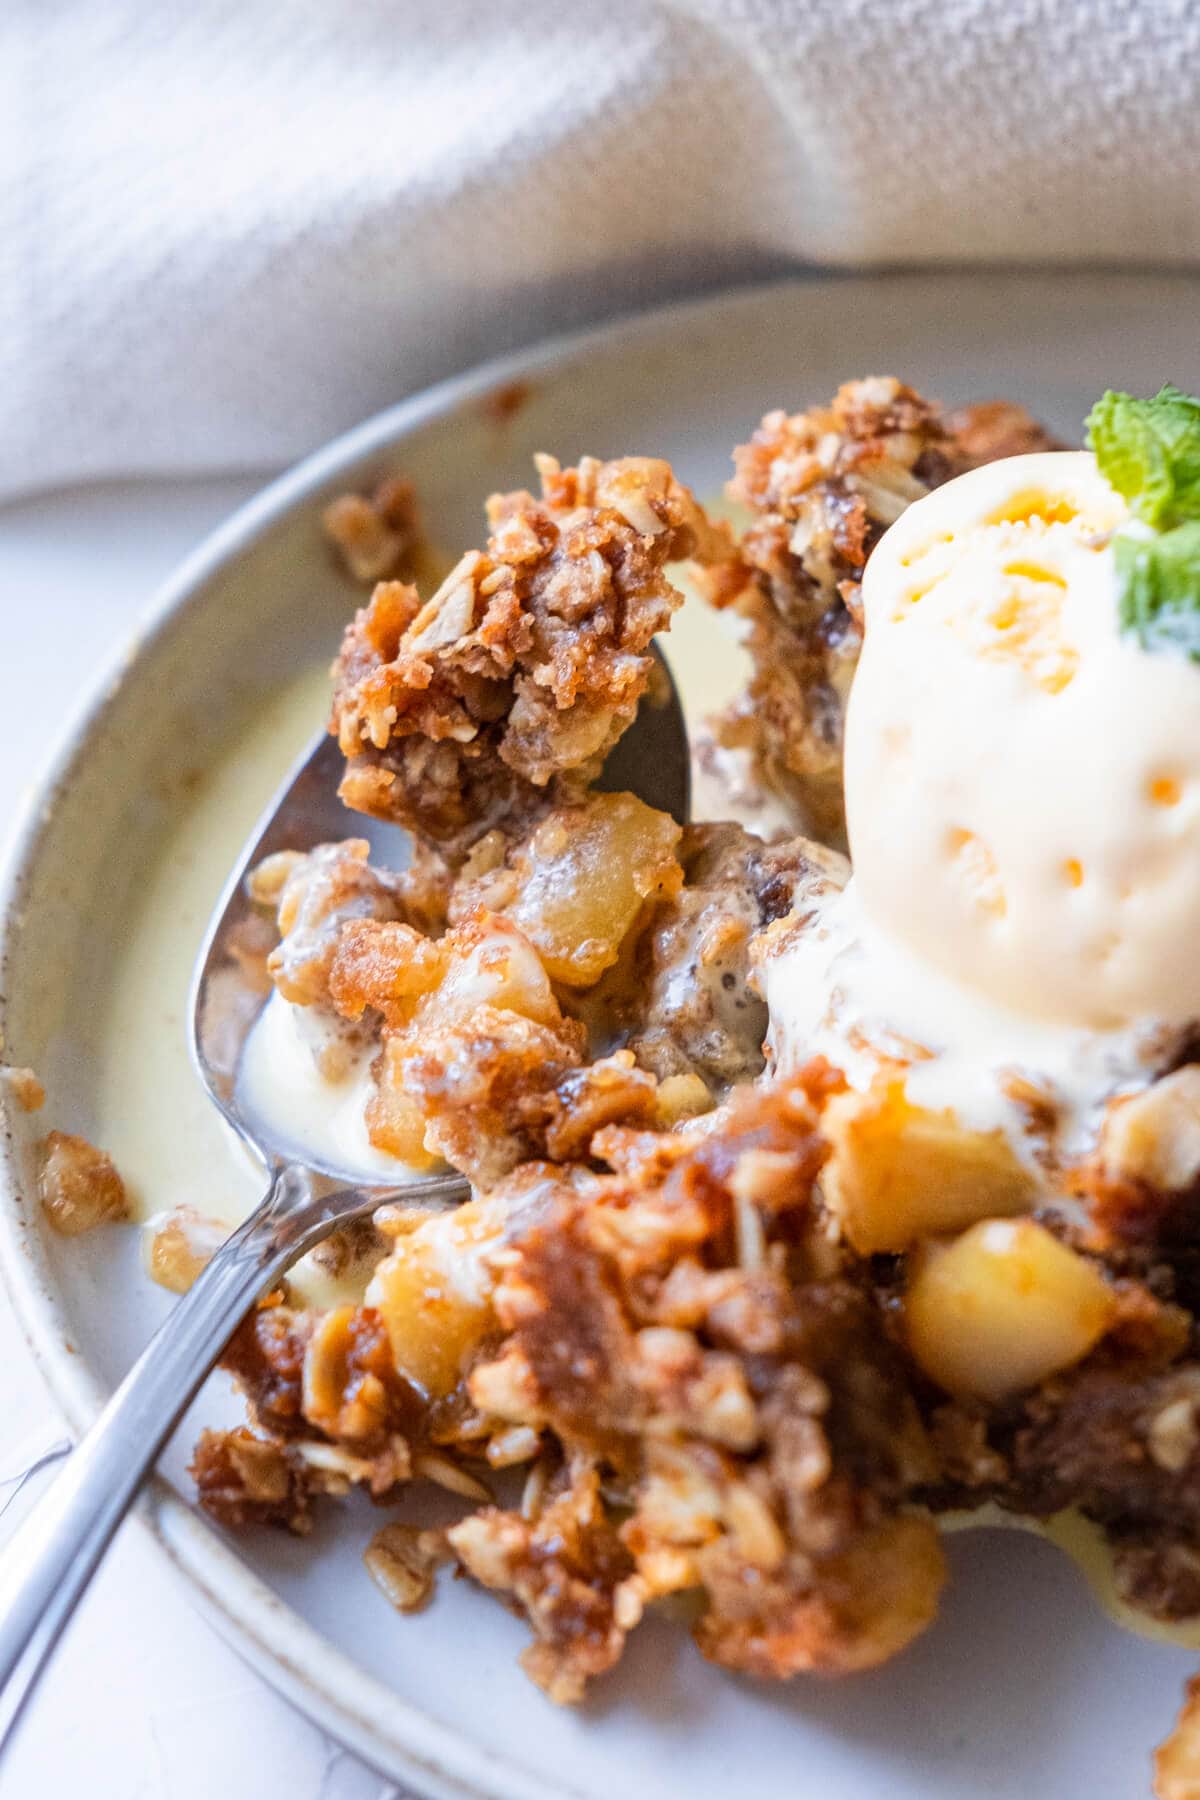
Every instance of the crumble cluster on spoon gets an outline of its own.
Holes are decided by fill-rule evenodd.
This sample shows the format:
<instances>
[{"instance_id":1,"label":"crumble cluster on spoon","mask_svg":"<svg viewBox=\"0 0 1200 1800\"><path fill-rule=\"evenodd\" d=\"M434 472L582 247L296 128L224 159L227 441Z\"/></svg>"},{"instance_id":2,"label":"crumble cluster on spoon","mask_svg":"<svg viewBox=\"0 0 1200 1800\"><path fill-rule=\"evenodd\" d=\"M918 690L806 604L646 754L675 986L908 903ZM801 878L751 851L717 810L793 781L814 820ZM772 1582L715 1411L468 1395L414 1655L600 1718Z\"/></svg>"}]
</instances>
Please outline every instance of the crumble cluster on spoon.
<instances>
[{"instance_id":1,"label":"crumble cluster on spoon","mask_svg":"<svg viewBox=\"0 0 1200 1800\"><path fill-rule=\"evenodd\" d=\"M225 1357L248 1399L249 1426L201 1438L193 1468L205 1506L224 1522L307 1526L316 1497L362 1483L382 1503L423 1477L463 1496L464 1517L442 1533L385 1525L370 1566L398 1605L421 1603L447 1560L525 1614L534 1637L525 1665L553 1699L572 1701L614 1661L648 1604L673 1593L699 1596L695 1638L706 1657L757 1676L853 1671L887 1659L933 1621L945 1575L938 1516L994 1504L1032 1520L1078 1511L1105 1537L1122 1598L1159 1621L1200 1616L1200 1371L1194 1319L1200 1108L1191 945L1200 808L1200 557L1192 558L1191 401L1108 397L1093 417L1093 452L1059 452L1017 407L946 416L895 381L871 378L809 414L772 413L736 459L735 495L752 513L740 538L713 522L661 461L541 463L543 493L492 500L487 551L467 554L431 599L384 580L346 633L333 700L349 805L405 824L417 848L409 871L372 870L360 839L261 868L253 892L276 917L269 1067L296 1045L371 1167L447 1161L470 1176L475 1196L453 1216L383 1209L361 1241L329 1250L362 1266L362 1298L317 1314L275 1294L244 1322ZM650 640L680 603L668 566L692 558L710 598L745 615L754 682L717 729L796 826L767 843L740 825L678 823L592 782L651 677ZM510 1504L496 1497L511 1469L524 1484Z\"/></svg>"}]
</instances>

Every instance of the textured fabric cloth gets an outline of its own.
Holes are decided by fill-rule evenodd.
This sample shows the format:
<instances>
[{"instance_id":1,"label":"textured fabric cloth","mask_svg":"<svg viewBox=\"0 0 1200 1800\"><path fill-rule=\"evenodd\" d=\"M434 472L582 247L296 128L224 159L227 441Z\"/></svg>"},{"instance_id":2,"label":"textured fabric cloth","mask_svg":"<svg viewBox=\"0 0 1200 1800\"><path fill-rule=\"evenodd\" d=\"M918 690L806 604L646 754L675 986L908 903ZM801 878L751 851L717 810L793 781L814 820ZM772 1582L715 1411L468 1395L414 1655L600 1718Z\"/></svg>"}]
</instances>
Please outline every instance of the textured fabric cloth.
<instances>
[{"instance_id":1,"label":"textured fabric cloth","mask_svg":"<svg viewBox=\"0 0 1200 1800\"><path fill-rule=\"evenodd\" d=\"M257 467L290 458L386 402L494 351L621 309L801 261L841 265L986 259L1186 262L1200 249L1200 0L436 0L285 0L5 0L0 30L0 494L109 473Z\"/></svg>"}]
</instances>

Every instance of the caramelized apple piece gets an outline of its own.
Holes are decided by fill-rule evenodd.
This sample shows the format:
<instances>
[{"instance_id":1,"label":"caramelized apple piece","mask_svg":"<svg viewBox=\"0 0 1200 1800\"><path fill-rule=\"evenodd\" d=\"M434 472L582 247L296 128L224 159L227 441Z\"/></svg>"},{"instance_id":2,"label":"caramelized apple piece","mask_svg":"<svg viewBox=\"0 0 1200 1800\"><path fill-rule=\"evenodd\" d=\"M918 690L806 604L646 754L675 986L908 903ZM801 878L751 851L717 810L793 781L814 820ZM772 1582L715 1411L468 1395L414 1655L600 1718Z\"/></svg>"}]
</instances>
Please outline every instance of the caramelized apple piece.
<instances>
[{"instance_id":1,"label":"caramelized apple piece","mask_svg":"<svg viewBox=\"0 0 1200 1800\"><path fill-rule=\"evenodd\" d=\"M875 1083L866 1093L847 1091L831 1098L822 1115L822 1130L832 1149L822 1177L824 1195L854 1250L864 1255L905 1250L921 1237L956 1231L982 1218L1018 1213L1030 1207L1037 1184L1000 1131L982 1132L965 1128L950 1111L932 1111L909 1103L901 1081L889 1079Z\"/></svg>"},{"instance_id":2,"label":"caramelized apple piece","mask_svg":"<svg viewBox=\"0 0 1200 1800\"><path fill-rule=\"evenodd\" d=\"M368 1303L381 1312L397 1368L431 1398L441 1398L455 1388L468 1358L493 1323L490 1300L492 1279L479 1254L496 1240L499 1227L496 1215L486 1202L470 1201L451 1215L439 1215L397 1240L394 1251L378 1266L368 1292Z\"/></svg>"},{"instance_id":3,"label":"caramelized apple piece","mask_svg":"<svg viewBox=\"0 0 1200 1800\"><path fill-rule=\"evenodd\" d=\"M572 988L588 987L618 960L621 946L646 900L653 895L679 891L683 874L675 853L682 829L669 815L650 808L630 793L594 795L584 806L554 809L515 852L511 863L518 889L509 913L537 949L551 977Z\"/></svg>"},{"instance_id":4,"label":"caramelized apple piece","mask_svg":"<svg viewBox=\"0 0 1200 1800\"><path fill-rule=\"evenodd\" d=\"M1115 1296L1097 1268L1032 1219L980 1221L950 1243L924 1246L912 1259L904 1307L908 1343L917 1362L936 1383L950 1393L994 1401L1032 1387L1084 1357L1102 1337L1114 1315Z\"/></svg>"},{"instance_id":5,"label":"caramelized apple piece","mask_svg":"<svg viewBox=\"0 0 1200 1800\"><path fill-rule=\"evenodd\" d=\"M353 1359L362 1316L360 1308L346 1303L321 1315L306 1346L302 1371L302 1406L305 1419L333 1437L358 1439L368 1437L382 1429L387 1417L387 1394L379 1375L369 1370L353 1372Z\"/></svg>"}]
</instances>

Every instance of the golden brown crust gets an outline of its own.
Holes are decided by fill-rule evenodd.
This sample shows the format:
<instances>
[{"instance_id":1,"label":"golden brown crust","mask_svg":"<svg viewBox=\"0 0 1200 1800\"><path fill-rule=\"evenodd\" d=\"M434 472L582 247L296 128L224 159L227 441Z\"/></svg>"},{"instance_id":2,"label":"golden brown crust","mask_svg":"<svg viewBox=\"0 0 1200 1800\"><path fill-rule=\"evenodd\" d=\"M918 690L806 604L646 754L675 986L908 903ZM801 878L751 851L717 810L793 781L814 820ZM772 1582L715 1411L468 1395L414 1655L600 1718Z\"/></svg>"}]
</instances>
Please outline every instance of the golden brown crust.
<instances>
[{"instance_id":1,"label":"golden brown crust","mask_svg":"<svg viewBox=\"0 0 1200 1800\"><path fill-rule=\"evenodd\" d=\"M517 492L490 500L488 550L465 555L426 605L412 588L383 583L347 631L337 666L332 726L349 761L342 796L354 808L395 820L459 856L488 829L536 813L551 783L570 794L584 787L632 718L653 666L648 645L682 600L663 573L668 562L684 557L735 560L731 539L708 520L665 462L639 457L604 463L586 458L573 470L541 457L542 497Z\"/></svg>"},{"instance_id":2,"label":"golden brown crust","mask_svg":"<svg viewBox=\"0 0 1200 1800\"><path fill-rule=\"evenodd\" d=\"M588 1680L609 1670L619 1658L628 1627L640 1616L640 1600L632 1575L632 1561L601 1499L597 1470L586 1467L554 1489L533 1518L492 1508L475 1514L449 1530L446 1541L463 1569L483 1586L501 1594L526 1617L536 1640L520 1657L527 1674L557 1703L568 1704L581 1700Z\"/></svg>"},{"instance_id":3,"label":"golden brown crust","mask_svg":"<svg viewBox=\"0 0 1200 1800\"><path fill-rule=\"evenodd\" d=\"M382 1017L381 1052L373 1068L376 1092L366 1114L373 1143L409 1161L438 1154L486 1189L520 1163L542 1155L561 1160L586 1157L592 1133L615 1122L642 1125L656 1118L658 1083L624 1051L585 1065L586 1031L579 1021L564 1014L534 947L508 918L476 907L434 943L399 922L352 920L343 926L331 964L329 986L332 1002L347 1021L355 1024L368 1014Z\"/></svg>"},{"instance_id":4,"label":"golden brown crust","mask_svg":"<svg viewBox=\"0 0 1200 1800\"><path fill-rule=\"evenodd\" d=\"M351 839L318 846L289 862L278 896L278 926L281 939L266 961L268 974L285 999L299 1005L328 1005L330 973L341 927L351 920L408 921L411 917L408 875L377 868L368 862L369 845L365 839ZM255 892L263 893L261 865Z\"/></svg>"},{"instance_id":5,"label":"golden brown crust","mask_svg":"<svg viewBox=\"0 0 1200 1800\"><path fill-rule=\"evenodd\" d=\"M891 1325L896 1309L886 1279L835 1242L813 1185L827 1152L820 1119L841 1078L820 1064L792 1082L744 1095L703 1135L665 1137L622 1125L591 1133L591 1153L612 1150L612 1175L528 1164L495 1191L464 1239L482 1242L487 1281L470 1299L461 1358L435 1390L421 1391L398 1373L378 1313L347 1307L318 1320L269 1307L244 1326L226 1358L247 1392L257 1433L287 1450L303 1493L275 1467L270 1506L224 1454L204 1474L206 1502L222 1516L293 1523L321 1487L359 1480L380 1494L438 1464L438 1477L480 1494L471 1466L531 1463L521 1509L484 1505L446 1535L460 1567L524 1612L536 1639L525 1666L556 1700L572 1700L616 1659L649 1599L698 1588L705 1603L694 1633L706 1657L759 1677L861 1670L895 1653L933 1618L944 1574L935 1528L913 1505L960 1506L989 1498L1038 1517L1078 1504L1110 1532L1119 1591L1140 1608L1168 1618L1196 1610L1200 1393L1186 1314L1137 1281L1117 1280L1118 1312L1101 1345L1078 1367L996 1406L937 1398L914 1372ZM463 1257L459 1247L450 1262L414 1263L409 1305ZM445 1227L434 1218L398 1242L437 1242Z\"/></svg>"},{"instance_id":6,"label":"golden brown crust","mask_svg":"<svg viewBox=\"0 0 1200 1800\"><path fill-rule=\"evenodd\" d=\"M989 400L970 404L952 411L945 416L945 427L954 441L956 458L964 467L971 468L1006 457L1068 448L1019 404L1004 400Z\"/></svg>"},{"instance_id":7,"label":"golden brown crust","mask_svg":"<svg viewBox=\"0 0 1200 1800\"><path fill-rule=\"evenodd\" d=\"M780 410L768 413L748 443L736 450L730 494L753 513L739 546L754 578L735 595L738 608L749 621L748 645L755 668L746 692L715 723L720 743L750 751L759 779L790 806L799 827L832 844L845 840L841 790L842 717L861 642L859 586L865 562L880 535L914 499L977 462L1045 446L1049 440L1024 410L995 403L945 417L936 406L890 376L844 383L828 407L790 415ZM727 605L728 594L710 587L710 598Z\"/></svg>"},{"instance_id":8,"label":"golden brown crust","mask_svg":"<svg viewBox=\"0 0 1200 1800\"><path fill-rule=\"evenodd\" d=\"M222 1366L232 1373L246 1398L252 1423L261 1434L292 1440L313 1431L352 1439L359 1455L386 1451L393 1433L408 1434L420 1416L419 1400L396 1368L379 1314L371 1307L334 1309L332 1313L301 1312L277 1300L261 1304L241 1323L222 1355ZM326 1328L337 1313L336 1353L337 1407L331 1411L314 1386L315 1361L329 1364L333 1348ZM365 1388L372 1397L366 1411L357 1406Z\"/></svg>"},{"instance_id":9,"label":"golden brown crust","mask_svg":"<svg viewBox=\"0 0 1200 1800\"><path fill-rule=\"evenodd\" d=\"M321 1069L336 1076L350 1059L378 1049L367 1127L376 1146L419 1167L438 1154L486 1187L529 1158L586 1159L593 1134L611 1127L663 1127L704 1111L736 1084L761 1072L765 1009L750 985L750 942L763 925L784 912L826 852L802 840L768 846L736 826L682 828L630 794L596 794L575 805L553 807L523 836L493 831L478 844L447 893L451 927L433 939L400 916L411 911L409 878L371 869L362 839L321 847L306 857L274 858L251 878L259 903L275 900L284 935L266 964L285 1000L318 1010L325 1028L312 1039Z\"/></svg>"},{"instance_id":10,"label":"golden brown crust","mask_svg":"<svg viewBox=\"0 0 1200 1800\"><path fill-rule=\"evenodd\" d=\"M383 1087L393 1082L424 1119L424 1145L464 1172L479 1188L490 1188L519 1163L531 1159L544 1144L546 1128L558 1108L556 1090L563 1077L578 1066L582 1054L579 1039L568 1020L551 1025L505 1009L482 1005L450 1024L426 1027L402 1041L391 1037L385 1048Z\"/></svg>"},{"instance_id":11,"label":"golden brown crust","mask_svg":"<svg viewBox=\"0 0 1200 1800\"><path fill-rule=\"evenodd\" d=\"M312 1527L309 1472L301 1456L277 1440L261 1438L243 1427L223 1432L204 1430L196 1446L190 1468L202 1504L211 1516L227 1527L240 1528L254 1524L279 1524L297 1535L306 1535Z\"/></svg>"},{"instance_id":12,"label":"golden brown crust","mask_svg":"<svg viewBox=\"0 0 1200 1800\"><path fill-rule=\"evenodd\" d=\"M660 1006L656 1019L658 1057L619 1047L650 1016L645 1003L670 985L665 951L657 957L657 975L621 1017L615 994L596 988L590 1016L612 1015L606 1031L616 1050L588 1064L588 1029L562 1005L563 990L571 996L624 956L645 929L676 896L684 875L675 853L682 829L629 794L603 794L547 812L528 836L510 840L495 831L478 846L448 895L453 925L435 940L408 923L410 879L371 869L363 840L321 847L306 857L275 858L252 876L252 894L264 905L274 899L284 935L266 964L285 1000L319 1010L325 1029L313 1039L319 1066L333 1076L352 1058L378 1047L367 1127L376 1146L419 1167L439 1154L486 1187L530 1157L586 1158L591 1135L610 1126L667 1125L706 1108L710 1098L684 1049L668 1058L664 1045L674 1022ZM711 959L720 952L717 912L738 910L725 891L737 877L733 870L681 937L680 957L705 938ZM744 840L758 890L786 904L788 853ZM723 951L745 990L746 942L762 911L756 899ZM760 1066L757 1001L745 1052ZM741 991L726 1008L751 1004Z\"/></svg>"}]
</instances>

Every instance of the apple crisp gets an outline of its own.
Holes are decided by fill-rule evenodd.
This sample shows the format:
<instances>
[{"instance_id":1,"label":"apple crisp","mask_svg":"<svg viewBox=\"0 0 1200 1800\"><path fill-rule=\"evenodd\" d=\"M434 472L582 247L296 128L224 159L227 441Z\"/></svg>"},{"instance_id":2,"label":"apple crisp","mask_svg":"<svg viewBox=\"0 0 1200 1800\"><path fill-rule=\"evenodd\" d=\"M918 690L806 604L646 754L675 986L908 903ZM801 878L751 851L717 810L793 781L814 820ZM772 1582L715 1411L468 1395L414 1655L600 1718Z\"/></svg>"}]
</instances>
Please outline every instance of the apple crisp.
<instances>
[{"instance_id":1,"label":"apple crisp","mask_svg":"<svg viewBox=\"0 0 1200 1800\"><path fill-rule=\"evenodd\" d=\"M834 957L849 884L843 762L847 699L864 640L864 577L888 527L956 477L1053 443L1022 408L998 401L949 414L892 378L865 378L809 412L772 411L733 458L744 529L714 523L665 461L538 458L539 490L491 497L486 548L467 552L428 596L396 573L415 514L402 489L331 507L325 525L372 594L348 628L336 664L331 728L345 757L344 801L411 834L410 867L375 867L360 837L268 859L249 880L259 926L246 966L291 1013L323 1079L363 1068L369 1145L412 1169L457 1168L473 1196L453 1214L388 1207L317 1254L354 1284L353 1298L316 1310L282 1287L245 1319L223 1357L246 1399L248 1425L202 1436L192 1468L204 1507L224 1524L309 1530L315 1507L355 1486L392 1509L366 1555L373 1580L401 1612L425 1605L443 1565L464 1573L527 1620L526 1670L554 1701L574 1702L612 1666L650 1605L687 1594L695 1643L712 1662L755 1677L853 1673L893 1657L933 1622L944 1581L941 1517L993 1506L1036 1521L1079 1515L1105 1544L1120 1598L1164 1623L1200 1620L1200 1360L1196 1348L1200 1069L1187 1031L1136 1043L1072 1138L1064 1092L1001 1059L1005 1130L921 1088L939 1049L852 1012L854 956ZM710 602L740 615L754 669L747 691L712 727L792 823L765 838L741 824L679 821L596 780L652 677L651 642L682 602L672 567L687 561ZM147 1252L157 1279L182 1291L211 1252L213 1229L199 1216L163 1215ZM808 981L825 944L835 968L797 1048L780 1025L779 983ZM419 1532L402 1514L411 1483L434 1482L462 1501L455 1524ZM46 1207L72 1217L80 1140L57 1141L47 1161ZM1162 1795L1184 1793L1196 1732L1192 1702L1158 1765ZM987 901L986 854L965 835L952 869ZM1030 543L1064 521L1033 514Z\"/></svg>"}]
</instances>

